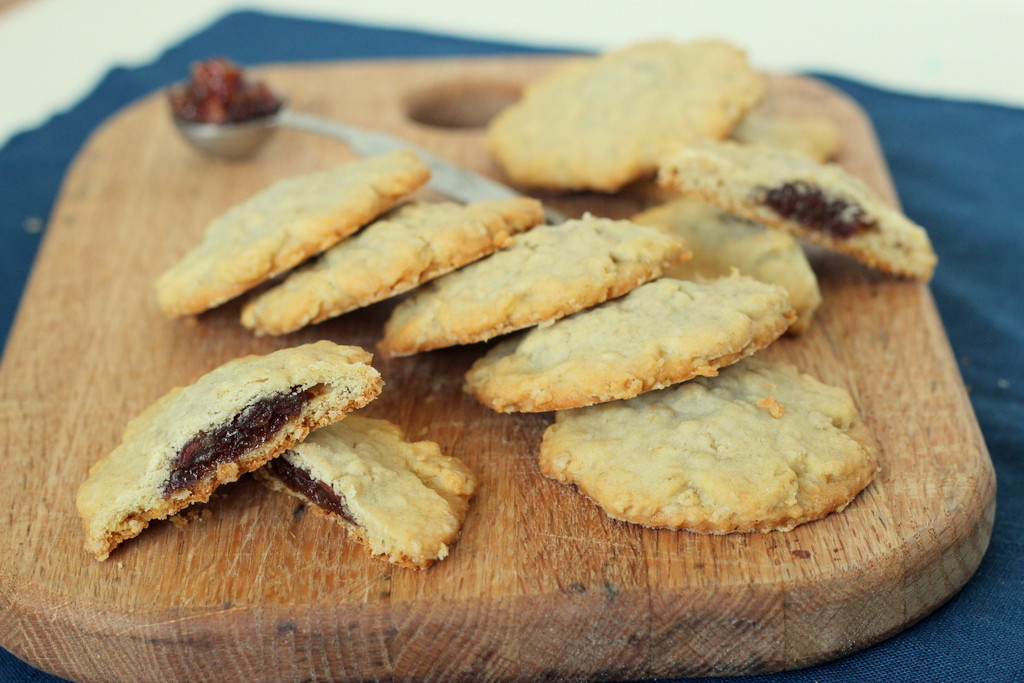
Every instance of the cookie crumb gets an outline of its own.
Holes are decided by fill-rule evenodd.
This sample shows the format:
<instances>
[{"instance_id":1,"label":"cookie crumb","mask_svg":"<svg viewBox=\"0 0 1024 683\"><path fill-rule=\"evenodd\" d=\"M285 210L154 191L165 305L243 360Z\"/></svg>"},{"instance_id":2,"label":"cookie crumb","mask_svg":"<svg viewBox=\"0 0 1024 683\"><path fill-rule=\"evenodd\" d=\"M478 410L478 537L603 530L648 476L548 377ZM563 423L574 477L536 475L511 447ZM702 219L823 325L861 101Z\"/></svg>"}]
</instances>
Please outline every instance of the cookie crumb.
<instances>
[{"instance_id":1,"label":"cookie crumb","mask_svg":"<svg viewBox=\"0 0 1024 683\"><path fill-rule=\"evenodd\" d=\"M998 388L1003 389L1008 389L1010 386L1010 382L1004 378L1000 378L997 382Z\"/></svg>"},{"instance_id":2,"label":"cookie crumb","mask_svg":"<svg viewBox=\"0 0 1024 683\"><path fill-rule=\"evenodd\" d=\"M767 409L772 416L777 419L782 417L786 410L779 404L773 396L767 396L759 401L758 405L763 408Z\"/></svg>"},{"instance_id":3,"label":"cookie crumb","mask_svg":"<svg viewBox=\"0 0 1024 683\"><path fill-rule=\"evenodd\" d=\"M185 510L169 518L172 524L178 527L183 527L188 525L193 522L199 521L203 521L213 514L208 508L195 508Z\"/></svg>"}]
</instances>

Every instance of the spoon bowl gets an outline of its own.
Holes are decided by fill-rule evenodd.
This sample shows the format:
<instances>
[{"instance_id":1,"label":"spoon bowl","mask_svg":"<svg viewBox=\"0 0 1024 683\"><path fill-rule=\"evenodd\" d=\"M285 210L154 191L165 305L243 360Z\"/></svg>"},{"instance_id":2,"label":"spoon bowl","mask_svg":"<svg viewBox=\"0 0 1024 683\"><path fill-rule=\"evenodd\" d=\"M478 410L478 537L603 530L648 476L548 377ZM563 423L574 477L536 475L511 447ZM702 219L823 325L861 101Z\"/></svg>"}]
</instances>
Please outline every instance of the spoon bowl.
<instances>
[{"instance_id":1,"label":"spoon bowl","mask_svg":"<svg viewBox=\"0 0 1024 683\"><path fill-rule=\"evenodd\" d=\"M252 155L267 142L279 125L278 120L279 114L270 115L237 123L202 123L185 120L176 116L172 116L173 122L180 134L194 146L210 155L232 159L244 158Z\"/></svg>"}]
</instances>

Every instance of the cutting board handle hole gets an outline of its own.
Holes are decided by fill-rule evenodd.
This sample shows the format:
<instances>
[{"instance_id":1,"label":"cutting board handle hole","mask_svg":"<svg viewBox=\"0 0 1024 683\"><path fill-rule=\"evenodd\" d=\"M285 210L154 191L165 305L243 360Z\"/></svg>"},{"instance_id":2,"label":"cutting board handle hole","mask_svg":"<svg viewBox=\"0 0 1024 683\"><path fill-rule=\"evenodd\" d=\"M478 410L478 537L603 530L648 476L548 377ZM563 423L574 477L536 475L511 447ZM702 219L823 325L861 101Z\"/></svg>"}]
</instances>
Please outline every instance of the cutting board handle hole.
<instances>
[{"instance_id":1,"label":"cutting board handle hole","mask_svg":"<svg viewBox=\"0 0 1024 683\"><path fill-rule=\"evenodd\" d=\"M451 129L463 129L482 128L504 108L518 100L521 94L521 88L518 84L495 82L464 82L460 81L435 85L413 93L405 99L405 112L409 119L428 126Z\"/></svg>"}]
</instances>

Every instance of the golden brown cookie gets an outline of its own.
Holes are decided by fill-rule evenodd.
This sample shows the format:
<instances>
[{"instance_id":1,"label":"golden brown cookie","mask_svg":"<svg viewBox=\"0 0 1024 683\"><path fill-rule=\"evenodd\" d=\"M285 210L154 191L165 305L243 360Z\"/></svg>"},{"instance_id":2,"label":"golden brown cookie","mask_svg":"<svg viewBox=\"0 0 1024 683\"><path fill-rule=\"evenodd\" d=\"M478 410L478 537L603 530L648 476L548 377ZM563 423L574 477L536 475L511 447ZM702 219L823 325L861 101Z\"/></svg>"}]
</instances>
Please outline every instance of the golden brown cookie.
<instances>
[{"instance_id":1,"label":"golden brown cookie","mask_svg":"<svg viewBox=\"0 0 1024 683\"><path fill-rule=\"evenodd\" d=\"M638 45L591 58L581 58L554 70L527 87L520 102L509 107L489 124L487 148L511 180L521 185L551 189L615 191L631 181L655 174L660 156L673 147L700 139L727 137L744 113L759 100L765 89L762 77L751 68L743 52L722 42L708 41L680 44L665 41Z\"/></svg>"},{"instance_id":2,"label":"golden brown cookie","mask_svg":"<svg viewBox=\"0 0 1024 683\"><path fill-rule=\"evenodd\" d=\"M722 370L718 377L699 378L626 401L618 401L560 413L543 436L539 463L543 474L576 487L603 508L610 517L643 525L718 534L786 530L845 508L872 479L877 469L877 455L850 394L839 388L827 386L790 366L747 359Z\"/></svg>"},{"instance_id":3,"label":"golden brown cookie","mask_svg":"<svg viewBox=\"0 0 1024 683\"><path fill-rule=\"evenodd\" d=\"M663 278L638 287L626 295L542 327L538 327L494 347L467 372L465 388L487 406L499 412L533 412L570 409L614 400L626 399L701 375L714 376L719 368L735 362L770 344L784 332L794 318L785 289L737 275L704 283Z\"/></svg>"},{"instance_id":4,"label":"golden brown cookie","mask_svg":"<svg viewBox=\"0 0 1024 683\"><path fill-rule=\"evenodd\" d=\"M760 281L780 285L786 289L797 318L786 332L799 335L806 331L822 299L817 279L803 250L795 238L786 233L767 229L763 226L722 211L711 205L696 200L678 198L632 217L635 222L659 227L686 240L694 255L689 261L670 267L665 276L682 279L726 277L735 269Z\"/></svg>"},{"instance_id":5,"label":"golden brown cookie","mask_svg":"<svg viewBox=\"0 0 1024 683\"><path fill-rule=\"evenodd\" d=\"M196 502L206 502L215 488L257 468L301 440L313 429L338 420L378 396L383 383L378 372L369 365L371 355L361 348L322 342L282 350L263 356L249 356L226 363L187 387L174 389L129 422L119 446L90 468L88 479L78 488L77 506L85 527L85 549L103 561L118 544L139 534L152 520L165 518Z\"/></svg>"},{"instance_id":6,"label":"golden brown cookie","mask_svg":"<svg viewBox=\"0 0 1024 683\"><path fill-rule=\"evenodd\" d=\"M460 460L443 455L437 444L429 441L411 442L406 440L401 429L388 421L354 415L314 432L303 442L294 446L256 472L257 477L274 489L299 498L344 526L352 538L367 547L372 554L406 567L423 568L446 557L459 534L476 486L476 477Z\"/></svg>"},{"instance_id":7,"label":"golden brown cookie","mask_svg":"<svg viewBox=\"0 0 1024 683\"><path fill-rule=\"evenodd\" d=\"M925 280L930 279L937 261L926 231L879 197L861 180L836 164L820 164L804 156L773 147L704 141L675 151L663 158L658 181L666 187L712 204L726 211L853 256L867 265L890 273Z\"/></svg>"},{"instance_id":8,"label":"golden brown cookie","mask_svg":"<svg viewBox=\"0 0 1024 683\"><path fill-rule=\"evenodd\" d=\"M287 270L338 242L389 209L426 182L430 174L427 165L408 150L343 164L332 170L281 180L232 208L209 223L200 244L158 278L156 285L158 304L168 316L180 316L199 313L222 303Z\"/></svg>"},{"instance_id":9,"label":"golden brown cookie","mask_svg":"<svg viewBox=\"0 0 1024 683\"><path fill-rule=\"evenodd\" d=\"M534 199L519 198L478 202L465 206L449 202L408 204L374 222L352 237L341 242L289 275L281 284L263 292L245 304L241 316L243 325L262 334L284 334L396 295L485 256L509 244L512 236L544 222L542 205Z\"/></svg>"},{"instance_id":10,"label":"golden brown cookie","mask_svg":"<svg viewBox=\"0 0 1024 683\"><path fill-rule=\"evenodd\" d=\"M378 349L384 358L402 356L448 346L477 342L565 316L622 294L662 274L665 268L689 256L684 241L655 228L631 223L587 216L555 226L542 226L515 237L510 247L426 284L397 306L387 323Z\"/></svg>"}]
</instances>

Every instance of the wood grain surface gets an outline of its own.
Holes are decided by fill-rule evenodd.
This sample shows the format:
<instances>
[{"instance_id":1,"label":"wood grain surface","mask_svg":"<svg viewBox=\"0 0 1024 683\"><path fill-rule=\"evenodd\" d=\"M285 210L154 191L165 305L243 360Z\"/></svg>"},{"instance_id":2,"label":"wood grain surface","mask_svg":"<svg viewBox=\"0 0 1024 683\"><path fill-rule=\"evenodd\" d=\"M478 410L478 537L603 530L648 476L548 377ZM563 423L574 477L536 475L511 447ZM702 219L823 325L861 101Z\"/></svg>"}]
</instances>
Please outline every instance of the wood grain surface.
<instances>
[{"instance_id":1,"label":"wood grain surface","mask_svg":"<svg viewBox=\"0 0 1024 683\"><path fill-rule=\"evenodd\" d=\"M784 533L710 537L613 522L583 496L538 474L535 454L551 414L499 415L461 392L462 375L486 344L376 362L388 385L365 414L395 421L414 437L431 439L472 467L482 481L459 542L448 559L425 571L405 570L371 558L336 525L245 479L220 489L209 503L149 529L100 564L85 553L73 498L90 465L114 447L126 422L173 386L185 384L231 358L324 338L373 348L393 303L385 302L282 338L256 338L240 326L238 301L189 320L168 320L157 310L152 284L159 273L196 243L207 220L276 179L332 166L352 157L343 144L280 130L258 156L235 163L204 158L177 139L163 99L156 94L110 119L85 145L65 181L0 368L0 520L0 644L39 668L81 681L195 681L619 679L776 671L837 658L889 637L937 608L969 579L987 547L994 509L995 475L927 285L885 277L840 256L813 253L825 300L808 335L774 343L763 356L786 360L853 395L877 442L883 470L847 511ZM560 57L278 66L261 72L273 86L288 93L295 108L393 132L473 169L501 177L483 149L483 122ZM892 188L870 125L852 102L817 81L774 77L768 107L831 116L841 124L845 141L840 161L891 198ZM632 215L657 195L641 182L616 196L544 197L567 214Z\"/></svg>"}]
</instances>

